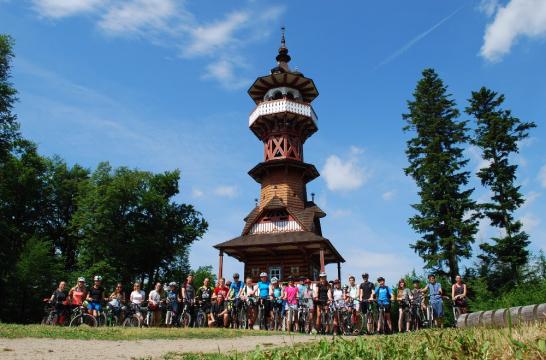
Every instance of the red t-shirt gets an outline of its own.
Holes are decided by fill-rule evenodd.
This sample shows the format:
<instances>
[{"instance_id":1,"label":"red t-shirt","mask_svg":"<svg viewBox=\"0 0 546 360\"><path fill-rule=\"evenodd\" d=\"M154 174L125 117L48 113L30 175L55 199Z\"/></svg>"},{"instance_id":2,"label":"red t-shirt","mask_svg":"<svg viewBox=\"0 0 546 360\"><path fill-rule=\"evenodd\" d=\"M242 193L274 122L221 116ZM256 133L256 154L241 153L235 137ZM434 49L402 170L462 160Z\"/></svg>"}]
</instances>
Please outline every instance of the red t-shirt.
<instances>
[{"instance_id":1,"label":"red t-shirt","mask_svg":"<svg viewBox=\"0 0 546 360\"><path fill-rule=\"evenodd\" d=\"M214 288L214 293L217 297L219 295L217 294L222 294L225 300L229 291L229 289L228 287L224 285L223 287L218 287Z\"/></svg>"}]
</instances>

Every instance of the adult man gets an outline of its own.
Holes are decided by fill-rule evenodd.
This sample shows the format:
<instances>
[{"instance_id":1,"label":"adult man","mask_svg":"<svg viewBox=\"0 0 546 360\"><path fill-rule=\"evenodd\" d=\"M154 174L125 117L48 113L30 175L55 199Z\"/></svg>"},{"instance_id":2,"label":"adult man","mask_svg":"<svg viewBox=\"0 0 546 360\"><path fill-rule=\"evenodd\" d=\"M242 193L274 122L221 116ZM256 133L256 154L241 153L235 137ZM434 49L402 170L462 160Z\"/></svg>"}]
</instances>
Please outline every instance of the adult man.
<instances>
[{"instance_id":1,"label":"adult man","mask_svg":"<svg viewBox=\"0 0 546 360\"><path fill-rule=\"evenodd\" d=\"M228 297L226 297L230 300L233 300L233 304L238 311L240 304L239 298L239 294L243 285L243 281L239 280L239 274L234 272L233 276L233 280L230 285L229 288Z\"/></svg>"},{"instance_id":2,"label":"adult man","mask_svg":"<svg viewBox=\"0 0 546 360\"><path fill-rule=\"evenodd\" d=\"M194 305L195 301L195 289L193 285L193 274L190 273L187 277L185 282L180 286L180 300L182 304L180 311L181 313L185 306L187 306L187 310L190 314L191 321L191 325L193 325L195 317Z\"/></svg>"},{"instance_id":3,"label":"adult man","mask_svg":"<svg viewBox=\"0 0 546 360\"><path fill-rule=\"evenodd\" d=\"M208 316L209 320L208 321L208 327L218 326L218 327L222 326L227 327L228 325L228 312L227 307L225 303L223 294L219 293L216 298L216 301L212 305L211 310Z\"/></svg>"},{"instance_id":4,"label":"adult man","mask_svg":"<svg viewBox=\"0 0 546 360\"><path fill-rule=\"evenodd\" d=\"M203 309L205 312L209 312L210 310L213 291L212 287L210 286L210 282L209 278L205 278L203 284L197 291L196 296L196 300L202 305Z\"/></svg>"},{"instance_id":5,"label":"adult man","mask_svg":"<svg viewBox=\"0 0 546 360\"><path fill-rule=\"evenodd\" d=\"M220 293L224 299L227 297L229 290L229 289L225 284L225 278L220 278L218 281L217 285L214 289L214 292L212 298L214 301Z\"/></svg>"},{"instance_id":6,"label":"adult man","mask_svg":"<svg viewBox=\"0 0 546 360\"><path fill-rule=\"evenodd\" d=\"M371 309L369 300L375 287L373 283L369 281L369 276L367 273L363 273L362 276L363 281L359 287L359 292L358 299L360 302L360 309L365 318L368 311ZM369 335L373 332L373 317L369 315L367 323L367 329Z\"/></svg>"},{"instance_id":7,"label":"adult man","mask_svg":"<svg viewBox=\"0 0 546 360\"><path fill-rule=\"evenodd\" d=\"M434 274L430 274L428 277L428 281L429 281L424 289L421 289L426 293L428 293L429 299L429 303L432 308L434 321L436 326L441 327L443 326L443 319L444 315L442 298L443 292L441 284L436 282L436 278Z\"/></svg>"},{"instance_id":8,"label":"adult man","mask_svg":"<svg viewBox=\"0 0 546 360\"><path fill-rule=\"evenodd\" d=\"M356 284L355 277L351 275L348 280L349 280L349 283L347 289L347 295L353 303L354 310L358 311L360 306L359 293L359 289Z\"/></svg>"},{"instance_id":9,"label":"adult man","mask_svg":"<svg viewBox=\"0 0 546 360\"><path fill-rule=\"evenodd\" d=\"M97 274L94 278L94 283L92 287L88 291L87 295L88 307L89 313L96 317L98 316L98 314L102 309L102 301L105 300L105 291L101 284L103 278Z\"/></svg>"},{"instance_id":10,"label":"adult man","mask_svg":"<svg viewBox=\"0 0 546 360\"><path fill-rule=\"evenodd\" d=\"M377 279L378 285L372 292L371 301L375 297L377 301L379 309L384 309L384 318L386 323L388 327L388 331L392 332L392 325L390 313L391 303L394 299L393 292L389 287L385 285L385 280L382 276ZM382 332L386 332L387 330L381 327L385 324L381 324L381 319L378 319L377 327L378 331Z\"/></svg>"}]
</instances>

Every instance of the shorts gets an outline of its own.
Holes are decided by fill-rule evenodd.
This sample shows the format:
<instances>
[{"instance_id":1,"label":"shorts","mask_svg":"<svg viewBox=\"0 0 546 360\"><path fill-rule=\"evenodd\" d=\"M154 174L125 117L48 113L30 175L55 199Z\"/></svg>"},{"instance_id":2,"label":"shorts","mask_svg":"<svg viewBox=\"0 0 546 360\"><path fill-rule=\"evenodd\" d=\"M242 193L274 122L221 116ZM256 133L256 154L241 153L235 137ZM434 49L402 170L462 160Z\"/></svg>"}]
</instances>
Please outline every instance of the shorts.
<instances>
[{"instance_id":1,"label":"shorts","mask_svg":"<svg viewBox=\"0 0 546 360\"><path fill-rule=\"evenodd\" d=\"M90 310L95 310L100 312L102 309L102 307L100 303L99 302L91 301L93 302L89 302L87 307L89 311Z\"/></svg>"},{"instance_id":2,"label":"shorts","mask_svg":"<svg viewBox=\"0 0 546 360\"><path fill-rule=\"evenodd\" d=\"M381 308L383 308L385 312L386 313L390 313L391 305L390 303L383 303L385 304L379 303L378 305L378 309Z\"/></svg>"},{"instance_id":3,"label":"shorts","mask_svg":"<svg viewBox=\"0 0 546 360\"><path fill-rule=\"evenodd\" d=\"M370 302L368 301L362 301L362 303L360 305L360 309L362 313L363 314L367 314L369 310L370 311L371 311L370 306Z\"/></svg>"},{"instance_id":4,"label":"shorts","mask_svg":"<svg viewBox=\"0 0 546 360\"><path fill-rule=\"evenodd\" d=\"M296 304L286 304L286 308L285 308L288 312L288 310L292 310L297 311L298 309L298 305Z\"/></svg>"},{"instance_id":5,"label":"shorts","mask_svg":"<svg viewBox=\"0 0 546 360\"><path fill-rule=\"evenodd\" d=\"M443 304L442 302L431 302L430 304L433 310L434 319L435 318L440 318L444 317L444 313Z\"/></svg>"}]
</instances>

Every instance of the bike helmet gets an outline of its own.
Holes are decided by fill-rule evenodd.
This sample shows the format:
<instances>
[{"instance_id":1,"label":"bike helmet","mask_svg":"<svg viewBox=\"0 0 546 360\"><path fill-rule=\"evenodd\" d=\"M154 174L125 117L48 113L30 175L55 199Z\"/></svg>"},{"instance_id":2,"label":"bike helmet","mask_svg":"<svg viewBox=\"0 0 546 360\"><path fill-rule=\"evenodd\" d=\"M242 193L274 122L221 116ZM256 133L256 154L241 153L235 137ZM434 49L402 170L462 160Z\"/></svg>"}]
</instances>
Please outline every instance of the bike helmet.
<instances>
[{"instance_id":1,"label":"bike helmet","mask_svg":"<svg viewBox=\"0 0 546 360\"><path fill-rule=\"evenodd\" d=\"M341 282L340 281L339 279L335 279L333 282L333 284L337 284Z\"/></svg>"},{"instance_id":2,"label":"bike helmet","mask_svg":"<svg viewBox=\"0 0 546 360\"><path fill-rule=\"evenodd\" d=\"M384 277L381 277L377 278L377 280L378 282L383 281L385 281L385 278Z\"/></svg>"},{"instance_id":3,"label":"bike helmet","mask_svg":"<svg viewBox=\"0 0 546 360\"><path fill-rule=\"evenodd\" d=\"M239 276L240 278L239 273L234 273L233 276L233 278L239 278Z\"/></svg>"},{"instance_id":4,"label":"bike helmet","mask_svg":"<svg viewBox=\"0 0 546 360\"><path fill-rule=\"evenodd\" d=\"M327 275L325 272L321 272L319 275L319 277L326 277Z\"/></svg>"},{"instance_id":5,"label":"bike helmet","mask_svg":"<svg viewBox=\"0 0 546 360\"><path fill-rule=\"evenodd\" d=\"M170 286L175 286L176 288L177 284L177 283L173 281L174 282L170 282L169 285Z\"/></svg>"},{"instance_id":6,"label":"bike helmet","mask_svg":"<svg viewBox=\"0 0 546 360\"><path fill-rule=\"evenodd\" d=\"M266 272L262 272L261 274L260 272L260 277L267 277L268 276Z\"/></svg>"},{"instance_id":7,"label":"bike helmet","mask_svg":"<svg viewBox=\"0 0 546 360\"><path fill-rule=\"evenodd\" d=\"M272 279L271 277L271 283L277 283L278 281L277 277L273 277Z\"/></svg>"},{"instance_id":8,"label":"bike helmet","mask_svg":"<svg viewBox=\"0 0 546 360\"><path fill-rule=\"evenodd\" d=\"M369 274L367 273L363 273L362 276L362 278L369 278Z\"/></svg>"},{"instance_id":9,"label":"bike helmet","mask_svg":"<svg viewBox=\"0 0 546 360\"><path fill-rule=\"evenodd\" d=\"M85 278L83 277L79 277L78 280L78 282L85 282Z\"/></svg>"},{"instance_id":10,"label":"bike helmet","mask_svg":"<svg viewBox=\"0 0 546 360\"><path fill-rule=\"evenodd\" d=\"M94 281L101 281L102 279L102 277L98 275L97 274L94 278Z\"/></svg>"}]
</instances>

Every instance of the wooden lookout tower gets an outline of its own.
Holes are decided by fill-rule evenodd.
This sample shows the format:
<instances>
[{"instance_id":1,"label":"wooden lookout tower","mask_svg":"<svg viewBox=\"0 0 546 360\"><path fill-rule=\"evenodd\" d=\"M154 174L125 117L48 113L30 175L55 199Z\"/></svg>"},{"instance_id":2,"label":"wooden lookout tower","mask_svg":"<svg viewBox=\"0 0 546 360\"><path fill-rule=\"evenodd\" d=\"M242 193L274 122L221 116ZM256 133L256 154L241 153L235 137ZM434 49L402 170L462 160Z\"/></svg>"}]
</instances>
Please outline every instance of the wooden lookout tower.
<instances>
[{"instance_id":1,"label":"wooden lookout tower","mask_svg":"<svg viewBox=\"0 0 546 360\"><path fill-rule=\"evenodd\" d=\"M323 271L326 264L336 263L340 278L340 264L345 261L330 241L322 236L320 219L326 215L312 200L308 201L306 184L320 175L314 165L304 162L303 147L306 140L318 130L317 117L311 105L312 101L319 95L312 79L306 77L299 71L290 69L288 64L291 59L286 46L283 28L280 48L276 58L277 64L268 75L257 78L248 91L256 106L249 116L249 128L264 145L264 160L249 171L249 175L261 186L261 194L256 206L244 220L245 225L240 236L214 246L219 252L219 277L222 277L223 255L226 254L244 263L244 276L257 280L261 271L284 280L288 277L318 279L318 274Z\"/></svg>"}]
</instances>

